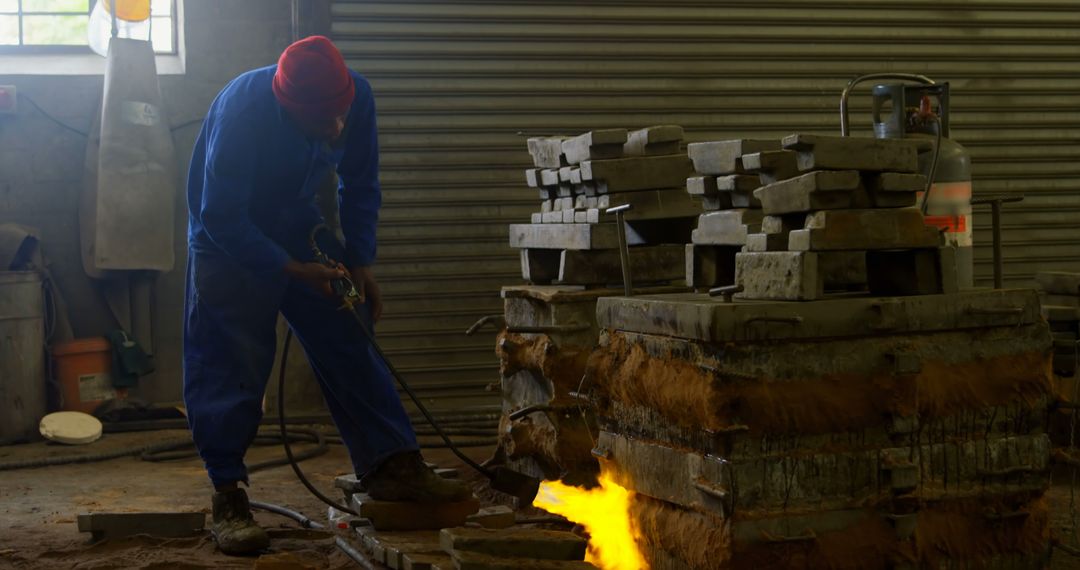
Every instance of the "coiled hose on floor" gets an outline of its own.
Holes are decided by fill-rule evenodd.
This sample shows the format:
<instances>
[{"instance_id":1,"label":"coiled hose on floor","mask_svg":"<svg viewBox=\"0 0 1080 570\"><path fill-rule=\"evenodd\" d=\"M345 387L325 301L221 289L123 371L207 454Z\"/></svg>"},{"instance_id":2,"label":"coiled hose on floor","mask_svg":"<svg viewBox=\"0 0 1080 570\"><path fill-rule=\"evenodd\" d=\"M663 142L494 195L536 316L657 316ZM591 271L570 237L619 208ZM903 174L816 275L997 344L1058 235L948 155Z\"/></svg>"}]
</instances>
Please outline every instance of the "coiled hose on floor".
<instances>
[{"instance_id":1,"label":"coiled hose on floor","mask_svg":"<svg viewBox=\"0 0 1080 570\"><path fill-rule=\"evenodd\" d=\"M63 455L20 460L0 461L0 471L7 471L99 462L126 457L137 456L146 461L159 462L190 459L198 457L191 437L180 437L157 442L97 453ZM295 454L296 459L301 461L319 456L326 452L330 445L344 445L340 437L314 429L294 427L287 430L293 443L315 443L317 447ZM462 436L475 436L475 439L462 440L454 443L461 447L480 447L492 445L495 440L495 428L488 428L467 426L459 428L446 428L448 434ZM119 429L105 429L109 433L136 431L147 431L163 429L185 429L187 424L151 426L146 422L141 422L139 430ZM282 441L276 429L274 432L260 432L256 438L255 445L278 445ZM286 456L249 465L249 472L285 465L289 462ZM427 449L447 447L443 441L421 443L420 447ZM438 435L433 431L417 430L417 435L424 436Z\"/></svg>"},{"instance_id":2,"label":"coiled hose on floor","mask_svg":"<svg viewBox=\"0 0 1080 570\"><path fill-rule=\"evenodd\" d=\"M126 457L137 456L146 461L160 462L189 459L198 456L190 437L186 437L99 453L57 456L0 462L0 471L4 471L97 462ZM308 449L295 456L297 460L305 460L324 454L332 440L320 431L307 428L295 428L287 435L292 441L315 443L315 447ZM288 464L288 459L283 457L252 464L248 466L248 471L252 472ZM255 445L276 445L282 442L280 434L263 432L258 434L255 441Z\"/></svg>"}]
</instances>

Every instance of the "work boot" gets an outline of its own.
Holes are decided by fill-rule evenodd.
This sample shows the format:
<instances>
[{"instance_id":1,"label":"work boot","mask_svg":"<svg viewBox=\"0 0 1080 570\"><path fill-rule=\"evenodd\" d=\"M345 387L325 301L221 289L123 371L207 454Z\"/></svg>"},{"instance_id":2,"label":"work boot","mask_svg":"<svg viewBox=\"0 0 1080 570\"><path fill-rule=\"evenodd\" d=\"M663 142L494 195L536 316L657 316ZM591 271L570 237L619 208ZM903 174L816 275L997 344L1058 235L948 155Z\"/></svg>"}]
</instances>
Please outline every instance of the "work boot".
<instances>
[{"instance_id":1,"label":"work boot","mask_svg":"<svg viewBox=\"0 0 1080 570\"><path fill-rule=\"evenodd\" d=\"M252 515L248 498L244 490L239 488L226 491L217 491L213 496L213 521L212 532L220 550L227 555L240 555L249 554L268 548L270 541L268 533L256 524Z\"/></svg>"},{"instance_id":2,"label":"work boot","mask_svg":"<svg viewBox=\"0 0 1080 570\"><path fill-rule=\"evenodd\" d=\"M472 493L469 487L462 481L440 477L431 468L427 466L419 452L405 452L392 456L362 478L360 483L370 497L377 500L400 502L441 503L464 501L471 497Z\"/></svg>"}]
</instances>

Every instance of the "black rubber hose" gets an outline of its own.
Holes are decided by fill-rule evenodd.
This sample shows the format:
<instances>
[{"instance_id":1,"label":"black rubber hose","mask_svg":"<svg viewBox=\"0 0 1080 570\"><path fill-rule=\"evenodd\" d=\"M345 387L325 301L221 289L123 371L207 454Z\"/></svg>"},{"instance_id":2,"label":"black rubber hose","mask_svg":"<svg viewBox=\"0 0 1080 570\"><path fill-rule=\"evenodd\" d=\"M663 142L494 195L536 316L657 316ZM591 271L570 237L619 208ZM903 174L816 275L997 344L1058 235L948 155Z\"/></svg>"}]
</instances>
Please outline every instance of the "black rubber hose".
<instances>
[{"instance_id":1,"label":"black rubber hose","mask_svg":"<svg viewBox=\"0 0 1080 570\"><path fill-rule=\"evenodd\" d=\"M190 440L177 442L171 447L146 451L141 454L141 460L152 462L161 462L190 459L198 457L198 453L194 448L194 443ZM307 429L295 429L288 436L291 440L313 442L316 446L294 456L299 461L307 460L325 454L329 448L325 435L317 430ZM252 464L246 467L249 473L288 464L289 460L284 457L277 458ZM281 437L276 434L257 434L255 442L265 445L275 445L281 443Z\"/></svg>"},{"instance_id":2,"label":"black rubber hose","mask_svg":"<svg viewBox=\"0 0 1080 570\"><path fill-rule=\"evenodd\" d=\"M189 425L187 419L158 419L154 420L139 420L107 422L103 420L103 433L119 433L139 431L150 431L175 429L189 431ZM299 417L289 418L288 423L298 425L327 424L331 423L330 417L325 415L319 416L308 415ZM277 426L278 421L277 417L263 417L259 424L265 426Z\"/></svg>"},{"instance_id":3,"label":"black rubber hose","mask_svg":"<svg viewBox=\"0 0 1080 570\"><path fill-rule=\"evenodd\" d=\"M103 433L119 433L137 431L149 431L174 429L181 430L189 430L187 419L158 419L156 420L142 420L103 422ZM451 431L457 428L468 429L497 428L500 418L496 415L485 414L475 415L450 415L446 416L434 415L440 424ZM297 417L287 417L286 422L290 425L308 425L319 424L332 425L332 418L327 415L306 415ZM278 425L280 419L275 416L264 416L259 425ZM410 420L422 420L423 416L410 414Z\"/></svg>"},{"instance_id":4,"label":"black rubber hose","mask_svg":"<svg viewBox=\"0 0 1080 570\"><path fill-rule=\"evenodd\" d=\"M325 526L311 519L299 512L274 504L257 501L249 501L250 507L284 516L297 522L305 528L314 529L324 529Z\"/></svg>"},{"instance_id":5,"label":"black rubber hose","mask_svg":"<svg viewBox=\"0 0 1080 570\"><path fill-rule=\"evenodd\" d=\"M445 432L449 434L464 436L489 436L493 437L498 435L497 429L491 428L486 429L480 428L444 428ZM439 432L432 430L427 430L417 429L413 431L418 436L437 436Z\"/></svg>"},{"instance_id":6,"label":"black rubber hose","mask_svg":"<svg viewBox=\"0 0 1080 570\"><path fill-rule=\"evenodd\" d=\"M920 208L923 215L926 215L928 211L929 200L934 184L934 180L936 176L941 150L942 133L943 129L940 117L935 117L936 133L936 137L933 154L923 199Z\"/></svg>"},{"instance_id":7,"label":"black rubber hose","mask_svg":"<svg viewBox=\"0 0 1080 570\"><path fill-rule=\"evenodd\" d=\"M431 414L442 424L465 423L475 423L479 422L488 423L498 423L501 417L501 415L487 412L471 414L463 414L444 412L445 416L438 413ZM421 414L409 414L410 419L424 419Z\"/></svg>"},{"instance_id":8,"label":"black rubber hose","mask_svg":"<svg viewBox=\"0 0 1080 570\"><path fill-rule=\"evenodd\" d=\"M0 462L0 471L35 468L73 464L89 463L109 460L123 457L140 455L144 453L175 449L178 444L190 443L190 440L171 440L165 442L128 448L114 451L94 454L58 456L5 462Z\"/></svg>"},{"instance_id":9,"label":"black rubber hose","mask_svg":"<svg viewBox=\"0 0 1080 570\"><path fill-rule=\"evenodd\" d=\"M189 459L199 457L190 438L170 440L154 444L137 446L108 452L80 455L69 455L0 462L0 471L4 471L98 462L131 456L138 456L145 461L156 462ZM322 435L325 446L318 446L293 455L300 462L326 453L330 444L344 444L339 435L330 436L314 430L309 431ZM253 464L248 467L249 472L285 465L289 463L287 456ZM473 439L453 443L459 447L486 447L496 443L496 439ZM281 442L278 435L260 434L256 441L262 440L266 444L277 444ZM419 447L427 449L444 448L446 443L423 443ZM293 438L300 441L318 441L314 438L309 439ZM289 437L296 433L309 430L292 430ZM451 434L460 435L456 430L448 430Z\"/></svg>"},{"instance_id":10,"label":"black rubber hose","mask_svg":"<svg viewBox=\"0 0 1080 570\"><path fill-rule=\"evenodd\" d=\"M424 443L419 446L425 449L439 449L450 448L452 451L454 447L461 448L489 447L497 443L497 439L482 439L478 440L464 440L451 443L442 442L430 443ZM487 472L480 472L486 476Z\"/></svg>"},{"instance_id":11,"label":"black rubber hose","mask_svg":"<svg viewBox=\"0 0 1080 570\"><path fill-rule=\"evenodd\" d=\"M329 498L316 488L307 478L301 469L292 451L286 424L284 389L285 381L287 358L293 335L291 327L287 332L282 350L279 369L278 388L278 409L279 427L288 462L301 483L317 498L328 505L355 516L360 516L356 511Z\"/></svg>"},{"instance_id":12,"label":"black rubber hose","mask_svg":"<svg viewBox=\"0 0 1080 570\"><path fill-rule=\"evenodd\" d=\"M463 462L479 473L490 479L494 480L494 474L466 455L452 442L440 424L427 409L419 397L397 371L393 364L383 351L364 321L354 308L351 312L360 329L370 344L399 385L407 394L420 412L443 441L448 449Z\"/></svg>"},{"instance_id":13,"label":"black rubber hose","mask_svg":"<svg viewBox=\"0 0 1080 570\"><path fill-rule=\"evenodd\" d=\"M323 434L317 430L296 429L289 433L289 437L296 433L305 434L312 434L315 439L316 446L291 457L281 457L261 462L248 466L248 472L250 473L269 468L281 466L289 464L293 461L302 461L323 455L329 450L329 445ZM288 438L284 438L280 440L284 445L288 445Z\"/></svg>"}]
</instances>

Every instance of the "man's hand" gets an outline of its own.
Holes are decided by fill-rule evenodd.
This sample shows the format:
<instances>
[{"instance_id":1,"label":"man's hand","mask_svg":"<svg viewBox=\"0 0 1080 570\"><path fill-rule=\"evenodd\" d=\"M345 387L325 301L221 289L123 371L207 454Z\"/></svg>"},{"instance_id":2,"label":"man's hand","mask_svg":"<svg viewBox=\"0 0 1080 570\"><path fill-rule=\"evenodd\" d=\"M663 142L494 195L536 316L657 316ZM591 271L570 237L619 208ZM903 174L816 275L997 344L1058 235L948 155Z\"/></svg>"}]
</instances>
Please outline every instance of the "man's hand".
<instances>
[{"instance_id":1,"label":"man's hand","mask_svg":"<svg viewBox=\"0 0 1080 570\"><path fill-rule=\"evenodd\" d=\"M334 296L329 283L333 280L345 277L344 268L331 268L317 262L299 262L291 259L285 266L284 271L289 277L302 282L319 292L329 297Z\"/></svg>"},{"instance_id":2,"label":"man's hand","mask_svg":"<svg viewBox=\"0 0 1080 570\"><path fill-rule=\"evenodd\" d=\"M365 301L370 304L373 322L377 322L380 319L383 307L381 292L371 267L367 267L357 266L352 268L350 273L353 281L362 301Z\"/></svg>"}]
</instances>

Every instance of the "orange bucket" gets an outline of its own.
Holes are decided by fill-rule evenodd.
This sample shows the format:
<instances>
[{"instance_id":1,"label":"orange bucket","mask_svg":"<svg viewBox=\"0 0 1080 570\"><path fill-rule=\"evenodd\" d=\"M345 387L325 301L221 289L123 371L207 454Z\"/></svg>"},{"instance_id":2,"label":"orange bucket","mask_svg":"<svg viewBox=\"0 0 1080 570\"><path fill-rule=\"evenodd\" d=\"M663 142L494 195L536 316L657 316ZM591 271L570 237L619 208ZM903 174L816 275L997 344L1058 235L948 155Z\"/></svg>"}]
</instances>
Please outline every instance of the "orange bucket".
<instances>
[{"instance_id":1,"label":"orange bucket","mask_svg":"<svg viewBox=\"0 0 1080 570\"><path fill-rule=\"evenodd\" d=\"M111 375L112 359L112 347L104 336L73 340L52 346L52 354L55 364L55 372L61 396L61 409L67 411L76 411L91 413L103 402L117 397L117 391L113 388Z\"/></svg>"}]
</instances>

